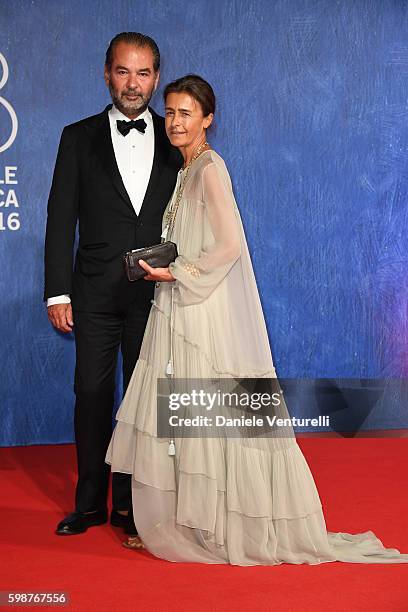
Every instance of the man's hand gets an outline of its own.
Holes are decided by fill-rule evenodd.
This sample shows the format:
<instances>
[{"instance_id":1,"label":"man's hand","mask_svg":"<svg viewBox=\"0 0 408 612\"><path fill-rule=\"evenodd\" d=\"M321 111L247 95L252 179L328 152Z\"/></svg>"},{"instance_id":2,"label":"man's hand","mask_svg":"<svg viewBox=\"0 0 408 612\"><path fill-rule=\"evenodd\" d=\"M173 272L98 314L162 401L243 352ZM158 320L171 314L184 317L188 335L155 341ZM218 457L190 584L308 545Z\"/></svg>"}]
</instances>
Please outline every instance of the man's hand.
<instances>
[{"instance_id":1,"label":"man's hand","mask_svg":"<svg viewBox=\"0 0 408 612\"><path fill-rule=\"evenodd\" d=\"M140 259L138 262L142 268L149 273L143 278L148 281L169 282L176 280L170 272L168 267L166 268L154 268L148 265L145 261Z\"/></svg>"},{"instance_id":2,"label":"man's hand","mask_svg":"<svg viewBox=\"0 0 408 612\"><path fill-rule=\"evenodd\" d=\"M60 331L65 333L67 332L71 332L74 324L73 320L72 307L71 303L66 304L57 304L47 307L48 317L54 327Z\"/></svg>"}]
</instances>

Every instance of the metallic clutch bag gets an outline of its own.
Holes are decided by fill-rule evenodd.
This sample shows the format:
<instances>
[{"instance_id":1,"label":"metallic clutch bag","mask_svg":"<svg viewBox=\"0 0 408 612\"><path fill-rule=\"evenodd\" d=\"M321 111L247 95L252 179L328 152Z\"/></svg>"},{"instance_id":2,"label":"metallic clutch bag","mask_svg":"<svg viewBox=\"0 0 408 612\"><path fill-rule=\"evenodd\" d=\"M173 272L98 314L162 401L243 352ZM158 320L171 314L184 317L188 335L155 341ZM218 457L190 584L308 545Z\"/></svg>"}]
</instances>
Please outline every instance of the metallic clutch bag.
<instances>
[{"instance_id":1,"label":"metallic clutch bag","mask_svg":"<svg viewBox=\"0 0 408 612\"><path fill-rule=\"evenodd\" d=\"M135 281L147 275L147 272L138 264L138 260L141 259L147 262L150 266L155 268L160 267L168 267L169 264L175 260L178 255L176 244L170 241L168 241L148 247L144 247L127 252L123 257L124 264L126 275L129 281Z\"/></svg>"}]
</instances>

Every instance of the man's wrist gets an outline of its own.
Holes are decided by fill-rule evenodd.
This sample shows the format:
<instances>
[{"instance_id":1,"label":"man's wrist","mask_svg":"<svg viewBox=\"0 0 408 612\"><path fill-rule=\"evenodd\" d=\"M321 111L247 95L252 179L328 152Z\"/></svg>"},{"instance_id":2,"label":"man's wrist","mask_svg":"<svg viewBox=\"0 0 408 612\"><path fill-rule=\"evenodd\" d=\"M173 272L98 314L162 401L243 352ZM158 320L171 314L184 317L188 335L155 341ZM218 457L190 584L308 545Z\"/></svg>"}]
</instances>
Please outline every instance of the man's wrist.
<instances>
[{"instance_id":1,"label":"man's wrist","mask_svg":"<svg viewBox=\"0 0 408 612\"><path fill-rule=\"evenodd\" d=\"M50 306L60 304L67 304L71 303L70 296L66 294L62 295L56 296L54 296L47 299L47 308Z\"/></svg>"}]
</instances>

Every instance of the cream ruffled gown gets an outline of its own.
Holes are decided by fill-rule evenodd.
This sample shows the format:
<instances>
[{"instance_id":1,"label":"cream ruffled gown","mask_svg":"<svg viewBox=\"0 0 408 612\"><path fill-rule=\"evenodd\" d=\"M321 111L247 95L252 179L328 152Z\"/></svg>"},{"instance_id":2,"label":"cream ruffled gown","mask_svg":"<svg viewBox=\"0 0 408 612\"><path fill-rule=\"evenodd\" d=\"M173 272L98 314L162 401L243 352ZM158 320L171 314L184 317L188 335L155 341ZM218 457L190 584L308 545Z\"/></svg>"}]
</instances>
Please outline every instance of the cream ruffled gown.
<instances>
[{"instance_id":1,"label":"cream ruffled gown","mask_svg":"<svg viewBox=\"0 0 408 612\"><path fill-rule=\"evenodd\" d=\"M117 422L106 456L114 471L132 474L132 491L135 523L146 548L157 557L178 562L227 563L238 565L313 564L337 561L364 563L407 563L408 555L384 547L371 531L361 534L327 533L320 499L310 470L293 434L277 438L185 438L176 441L176 456L168 456L169 440L156 437L156 414L157 378L165 378L167 365L171 362L175 378L276 377L259 296L243 229L227 169L221 157L212 150L204 152L192 165L186 181L171 240L177 243L180 255L170 267L176 282L161 284L157 287L139 358L125 396L117 414ZM179 171L175 192L186 171Z\"/></svg>"}]
</instances>

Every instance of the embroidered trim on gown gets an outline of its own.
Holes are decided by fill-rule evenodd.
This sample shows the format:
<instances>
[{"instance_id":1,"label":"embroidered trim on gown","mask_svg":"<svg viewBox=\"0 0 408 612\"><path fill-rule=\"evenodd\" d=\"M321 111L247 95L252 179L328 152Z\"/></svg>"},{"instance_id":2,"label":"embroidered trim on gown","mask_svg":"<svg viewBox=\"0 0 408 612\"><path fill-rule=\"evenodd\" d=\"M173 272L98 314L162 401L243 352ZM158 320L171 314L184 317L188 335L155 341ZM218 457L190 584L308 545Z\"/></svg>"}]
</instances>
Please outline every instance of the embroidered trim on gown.
<instances>
[{"instance_id":1,"label":"embroidered trim on gown","mask_svg":"<svg viewBox=\"0 0 408 612\"><path fill-rule=\"evenodd\" d=\"M327 532L320 499L310 470L293 434L274 438L176 438L176 455L168 456L169 440L156 437L157 378L164 378L170 359L175 378L276 378L264 318L243 228L226 166L216 151L206 151L192 164L184 189L171 239L177 244L180 255L170 267L176 282L159 284L156 290L139 357L129 385L116 417L117 421L106 457L113 471L132 474L132 493L135 523L146 548L157 557L176 562L227 563L238 565L314 564L337 561L363 563L407 563L408 556L395 549L386 549L371 531L355 534ZM175 192L184 172L180 170ZM289 417L284 404L282 410Z\"/></svg>"}]
</instances>

